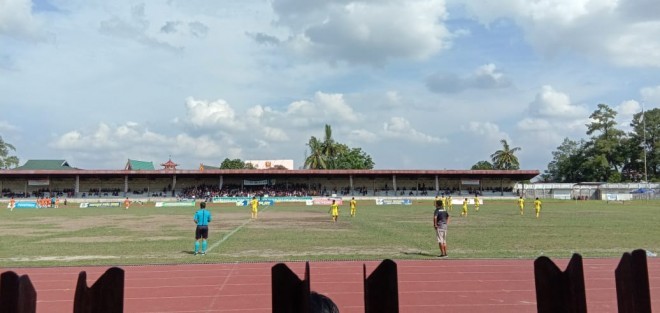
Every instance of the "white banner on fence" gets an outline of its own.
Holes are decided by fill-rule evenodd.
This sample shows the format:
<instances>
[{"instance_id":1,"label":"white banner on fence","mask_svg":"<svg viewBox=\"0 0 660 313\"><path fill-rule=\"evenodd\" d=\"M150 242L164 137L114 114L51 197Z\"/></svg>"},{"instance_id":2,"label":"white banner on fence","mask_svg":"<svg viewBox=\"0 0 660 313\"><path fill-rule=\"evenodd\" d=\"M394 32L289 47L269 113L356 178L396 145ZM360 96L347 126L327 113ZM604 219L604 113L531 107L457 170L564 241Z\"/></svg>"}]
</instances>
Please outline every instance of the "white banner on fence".
<instances>
[{"instance_id":1,"label":"white banner on fence","mask_svg":"<svg viewBox=\"0 0 660 313\"><path fill-rule=\"evenodd\" d=\"M631 194L603 194L601 200L612 201L629 201L633 199L633 195Z\"/></svg>"},{"instance_id":2,"label":"white banner on fence","mask_svg":"<svg viewBox=\"0 0 660 313\"><path fill-rule=\"evenodd\" d=\"M268 185L268 180L244 180L243 183L243 185L247 186L262 185Z\"/></svg>"},{"instance_id":3,"label":"white banner on fence","mask_svg":"<svg viewBox=\"0 0 660 313\"><path fill-rule=\"evenodd\" d=\"M49 184L49 179L29 179L28 181L28 185L31 186L48 186Z\"/></svg>"},{"instance_id":4,"label":"white banner on fence","mask_svg":"<svg viewBox=\"0 0 660 313\"><path fill-rule=\"evenodd\" d=\"M461 184L464 185L480 185L480 180L473 180L463 179L462 181L461 179Z\"/></svg>"}]
</instances>

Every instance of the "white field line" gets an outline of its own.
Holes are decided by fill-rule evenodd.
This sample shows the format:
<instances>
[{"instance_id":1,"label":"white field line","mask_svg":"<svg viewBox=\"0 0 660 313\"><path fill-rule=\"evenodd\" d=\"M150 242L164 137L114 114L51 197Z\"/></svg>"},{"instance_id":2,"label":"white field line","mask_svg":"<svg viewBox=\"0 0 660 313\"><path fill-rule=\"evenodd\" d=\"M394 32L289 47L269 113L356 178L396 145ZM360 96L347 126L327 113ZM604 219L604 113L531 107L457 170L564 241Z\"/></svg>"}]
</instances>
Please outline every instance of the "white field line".
<instances>
[{"instance_id":1,"label":"white field line","mask_svg":"<svg viewBox=\"0 0 660 313\"><path fill-rule=\"evenodd\" d=\"M213 243L209 248L208 246L207 252L209 252L219 246L227 240L234 234L244 227L246 225L252 221L253 219L252 220L251 218L246 221L240 225L224 236L223 237L222 239L217 242ZM260 213L266 210L262 209Z\"/></svg>"}]
</instances>

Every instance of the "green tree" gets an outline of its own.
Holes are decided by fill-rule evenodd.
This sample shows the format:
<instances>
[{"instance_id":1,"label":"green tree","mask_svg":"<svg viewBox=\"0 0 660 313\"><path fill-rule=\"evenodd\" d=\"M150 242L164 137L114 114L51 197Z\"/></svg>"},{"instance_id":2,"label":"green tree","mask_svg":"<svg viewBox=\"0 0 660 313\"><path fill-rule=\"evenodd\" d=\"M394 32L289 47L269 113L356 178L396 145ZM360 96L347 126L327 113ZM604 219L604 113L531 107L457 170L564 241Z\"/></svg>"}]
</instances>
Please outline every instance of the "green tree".
<instances>
[{"instance_id":1,"label":"green tree","mask_svg":"<svg viewBox=\"0 0 660 313\"><path fill-rule=\"evenodd\" d=\"M324 154L322 144L316 137L312 136L309 140L307 144L310 150L310 155L305 158L305 162L304 167L308 169L327 169L326 158Z\"/></svg>"},{"instance_id":2,"label":"green tree","mask_svg":"<svg viewBox=\"0 0 660 313\"><path fill-rule=\"evenodd\" d=\"M611 181L611 178L621 177L619 175L614 175L614 172L618 174L624 162L626 152L622 144L625 133L615 127L617 124L615 120L617 112L605 104L598 104L597 109L590 115L591 123L587 124L587 135L591 135L591 140L587 142L587 155L589 159L585 164L592 176L592 180L601 181Z\"/></svg>"},{"instance_id":3,"label":"green tree","mask_svg":"<svg viewBox=\"0 0 660 313\"><path fill-rule=\"evenodd\" d=\"M330 125L326 124L325 127L325 134L323 142L321 144L322 152L325 158L327 164L327 168L332 169L337 168L335 163L337 156L341 153L346 151L340 151L341 147L335 141L332 137L332 130Z\"/></svg>"},{"instance_id":4,"label":"green tree","mask_svg":"<svg viewBox=\"0 0 660 313\"><path fill-rule=\"evenodd\" d=\"M500 141L502 145L502 149L498 150L491 155L492 160L494 169L503 170L515 170L519 169L519 160L514 154L522 149L518 147L511 148L506 140L502 139Z\"/></svg>"},{"instance_id":5,"label":"green tree","mask_svg":"<svg viewBox=\"0 0 660 313\"><path fill-rule=\"evenodd\" d=\"M644 172L644 157L646 157L646 171L649 181L654 180L656 181L660 179L660 108L655 108L651 110L635 114L630 125L634 130L629 134L630 142L628 146L632 153L630 160L632 164L630 165L631 170L643 176Z\"/></svg>"},{"instance_id":6,"label":"green tree","mask_svg":"<svg viewBox=\"0 0 660 313\"><path fill-rule=\"evenodd\" d=\"M244 162L240 159L233 159L225 158L222 162L220 166L220 169L255 169L255 167L250 163L246 163Z\"/></svg>"},{"instance_id":7,"label":"green tree","mask_svg":"<svg viewBox=\"0 0 660 313\"><path fill-rule=\"evenodd\" d=\"M308 169L372 169L375 164L370 156L360 148L351 148L344 144L337 142L333 139L331 126L326 124L323 142L312 135L307 144L309 148L309 155L305 157L305 162L304 167Z\"/></svg>"},{"instance_id":8,"label":"green tree","mask_svg":"<svg viewBox=\"0 0 660 313\"><path fill-rule=\"evenodd\" d=\"M19 158L13 155L10 155L10 151L15 151L15 147L9 143L4 142L4 141L0 135L0 169L6 169L13 168L17 167L19 163Z\"/></svg>"},{"instance_id":9,"label":"green tree","mask_svg":"<svg viewBox=\"0 0 660 313\"><path fill-rule=\"evenodd\" d=\"M553 160L548 164L548 168L545 172L547 175L547 180L553 182L578 182L587 180L583 168L586 161L585 148L586 142L583 140L579 141L575 141L565 138L561 145L556 149L558 150L552 152Z\"/></svg>"},{"instance_id":10,"label":"green tree","mask_svg":"<svg viewBox=\"0 0 660 313\"><path fill-rule=\"evenodd\" d=\"M493 168L493 164L487 161L483 160L478 162L471 167L471 170L492 170Z\"/></svg>"},{"instance_id":11,"label":"green tree","mask_svg":"<svg viewBox=\"0 0 660 313\"><path fill-rule=\"evenodd\" d=\"M335 169L373 169L374 163L371 157L365 152L360 148L355 148L349 149L346 146L346 151L338 155L335 161Z\"/></svg>"}]
</instances>

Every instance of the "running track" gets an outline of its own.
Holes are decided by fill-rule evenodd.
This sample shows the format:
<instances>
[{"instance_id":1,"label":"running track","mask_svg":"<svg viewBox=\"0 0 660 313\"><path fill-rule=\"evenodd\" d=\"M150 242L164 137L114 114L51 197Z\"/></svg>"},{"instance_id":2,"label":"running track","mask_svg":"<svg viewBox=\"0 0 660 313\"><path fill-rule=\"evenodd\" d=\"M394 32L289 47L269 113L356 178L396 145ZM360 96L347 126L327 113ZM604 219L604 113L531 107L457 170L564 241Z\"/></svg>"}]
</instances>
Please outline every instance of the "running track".
<instances>
[{"instance_id":1,"label":"running track","mask_svg":"<svg viewBox=\"0 0 660 313\"><path fill-rule=\"evenodd\" d=\"M400 311L413 313L426 312L536 312L533 260L398 260L398 270ZM271 268L275 263L226 263L218 264L156 265L122 267L125 271L125 312L193 313L198 312L271 312ZM366 263L368 276L380 262L368 261L364 262L310 262L311 289L331 297L343 312L364 312L363 299L362 265ZM38 296L37 313L71 312L77 275L82 270L87 271L90 286L108 267L60 267L56 268L0 268L1 272L12 270L20 275L28 274L37 291ZM591 312L617 312L614 272L619 259L583 259L588 309ZM653 310L660 312L660 258L649 258L648 262L652 304ZM304 262L295 262L286 264L302 278L304 271ZM568 260L554 260L560 268L565 269Z\"/></svg>"}]
</instances>

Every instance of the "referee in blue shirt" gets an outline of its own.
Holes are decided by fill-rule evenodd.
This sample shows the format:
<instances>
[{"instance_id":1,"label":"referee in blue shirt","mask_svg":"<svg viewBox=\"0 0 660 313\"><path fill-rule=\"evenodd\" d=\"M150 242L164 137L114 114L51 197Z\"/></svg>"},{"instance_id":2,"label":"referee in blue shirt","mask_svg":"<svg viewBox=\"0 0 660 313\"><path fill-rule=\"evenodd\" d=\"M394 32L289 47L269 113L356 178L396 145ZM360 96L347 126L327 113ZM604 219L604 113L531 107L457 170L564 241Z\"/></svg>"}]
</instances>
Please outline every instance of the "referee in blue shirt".
<instances>
[{"instance_id":1,"label":"referee in blue shirt","mask_svg":"<svg viewBox=\"0 0 660 313\"><path fill-rule=\"evenodd\" d=\"M208 227L209 223L212 219L211 213L206 210L206 203L201 201L200 205L200 209L195 213L194 217L194 221L197 225L195 233L195 246L194 255L200 254L205 255L206 254L208 233ZM201 250L200 249L200 239L202 239Z\"/></svg>"}]
</instances>

